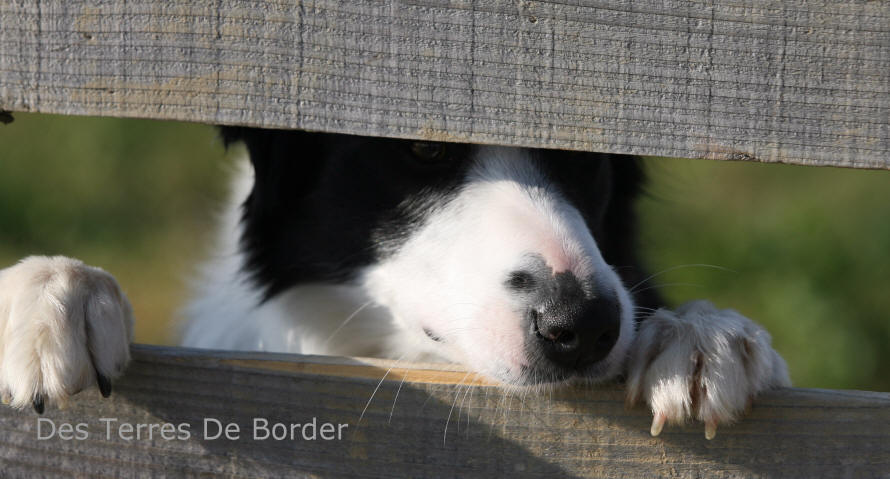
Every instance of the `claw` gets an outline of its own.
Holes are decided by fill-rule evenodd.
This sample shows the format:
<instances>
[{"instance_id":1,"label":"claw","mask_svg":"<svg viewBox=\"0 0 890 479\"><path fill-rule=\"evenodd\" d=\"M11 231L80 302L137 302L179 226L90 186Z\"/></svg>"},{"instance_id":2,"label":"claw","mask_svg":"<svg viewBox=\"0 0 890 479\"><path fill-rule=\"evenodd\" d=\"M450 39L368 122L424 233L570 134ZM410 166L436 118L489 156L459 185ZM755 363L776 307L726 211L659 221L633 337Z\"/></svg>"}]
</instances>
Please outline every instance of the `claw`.
<instances>
[{"instance_id":1,"label":"claw","mask_svg":"<svg viewBox=\"0 0 890 479\"><path fill-rule=\"evenodd\" d=\"M37 394L32 401L32 405L34 410L39 414L43 414L45 406L44 403L44 399L41 394Z\"/></svg>"},{"instance_id":2,"label":"claw","mask_svg":"<svg viewBox=\"0 0 890 479\"><path fill-rule=\"evenodd\" d=\"M654 415L653 420L650 431L650 433L653 437L657 437L661 433L666 419L664 414L658 413Z\"/></svg>"},{"instance_id":3,"label":"claw","mask_svg":"<svg viewBox=\"0 0 890 479\"><path fill-rule=\"evenodd\" d=\"M717 426L716 421L709 420L705 422L705 438L708 440L712 440L716 436Z\"/></svg>"},{"instance_id":4,"label":"claw","mask_svg":"<svg viewBox=\"0 0 890 479\"><path fill-rule=\"evenodd\" d=\"M112 389L111 381L105 376L100 373L97 373L97 381L98 387L101 393L104 398L108 398L110 396Z\"/></svg>"},{"instance_id":5,"label":"claw","mask_svg":"<svg viewBox=\"0 0 890 479\"><path fill-rule=\"evenodd\" d=\"M4 405L8 405L11 401L11 397L8 393L4 392L0 395L0 399Z\"/></svg>"}]
</instances>

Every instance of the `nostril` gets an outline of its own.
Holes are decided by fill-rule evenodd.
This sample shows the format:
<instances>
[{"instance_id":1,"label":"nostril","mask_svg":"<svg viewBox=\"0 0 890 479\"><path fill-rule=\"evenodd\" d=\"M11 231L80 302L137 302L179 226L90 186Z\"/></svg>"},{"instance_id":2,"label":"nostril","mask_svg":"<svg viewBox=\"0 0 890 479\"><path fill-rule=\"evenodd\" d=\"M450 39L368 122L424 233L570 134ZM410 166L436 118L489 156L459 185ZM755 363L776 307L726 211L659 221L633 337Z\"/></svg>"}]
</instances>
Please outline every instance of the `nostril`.
<instances>
[{"instance_id":1,"label":"nostril","mask_svg":"<svg viewBox=\"0 0 890 479\"><path fill-rule=\"evenodd\" d=\"M597 339L594 347L599 350L606 349L606 350L610 349L617 342L618 334L618 330L614 328L610 328L603 332Z\"/></svg>"},{"instance_id":2,"label":"nostril","mask_svg":"<svg viewBox=\"0 0 890 479\"><path fill-rule=\"evenodd\" d=\"M558 331L551 340L565 346L572 347L576 344L577 335L573 331L563 329Z\"/></svg>"},{"instance_id":3,"label":"nostril","mask_svg":"<svg viewBox=\"0 0 890 479\"><path fill-rule=\"evenodd\" d=\"M539 314L533 311L532 315L535 335L539 337L563 347L575 348L578 344L578 336L574 331L555 325L547 325L542 328L538 322Z\"/></svg>"},{"instance_id":4,"label":"nostril","mask_svg":"<svg viewBox=\"0 0 890 479\"><path fill-rule=\"evenodd\" d=\"M555 342L564 342L568 341L573 334L569 331L557 328L550 328L540 332L539 334L546 339Z\"/></svg>"}]
</instances>

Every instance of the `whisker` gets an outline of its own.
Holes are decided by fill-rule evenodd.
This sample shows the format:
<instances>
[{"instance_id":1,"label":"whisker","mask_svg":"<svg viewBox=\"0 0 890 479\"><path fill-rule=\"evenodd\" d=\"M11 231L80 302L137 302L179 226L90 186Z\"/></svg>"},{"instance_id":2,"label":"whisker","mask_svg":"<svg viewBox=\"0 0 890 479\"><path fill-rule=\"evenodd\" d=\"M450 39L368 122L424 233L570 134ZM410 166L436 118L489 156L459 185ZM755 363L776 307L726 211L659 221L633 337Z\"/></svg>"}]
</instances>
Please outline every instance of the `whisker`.
<instances>
[{"instance_id":1,"label":"whisker","mask_svg":"<svg viewBox=\"0 0 890 479\"><path fill-rule=\"evenodd\" d=\"M549 395L549 401L548 406L549 404L549 410L553 410L552 404L553 402L553 392L554 386L549 384L548 383L547 388Z\"/></svg>"},{"instance_id":2,"label":"whisker","mask_svg":"<svg viewBox=\"0 0 890 479\"><path fill-rule=\"evenodd\" d=\"M382 384L388 375L401 361L405 357L404 353L384 374L373 391L362 412L359 419L356 424L357 429L362 420L374 397Z\"/></svg>"},{"instance_id":3,"label":"whisker","mask_svg":"<svg viewBox=\"0 0 890 479\"><path fill-rule=\"evenodd\" d=\"M446 421L445 427L443 435L443 446L447 445L446 444L447 436L447 431L454 408L457 402L457 398L460 392L460 387L467 378L471 373L467 372L460 382L457 385L457 391Z\"/></svg>"},{"instance_id":4,"label":"whisker","mask_svg":"<svg viewBox=\"0 0 890 479\"><path fill-rule=\"evenodd\" d=\"M511 388L506 390L508 400L505 407L504 412L504 417L503 432L506 433L506 428L508 416L508 412L510 411L512 404L512 400L513 392Z\"/></svg>"},{"instance_id":5,"label":"whisker","mask_svg":"<svg viewBox=\"0 0 890 479\"><path fill-rule=\"evenodd\" d=\"M397 400L399 396L400 391L407 377L406 373L402 378L397 389L393 402L388 420L388 424L391 424L392 419Z\"/></svg>"},{"instance_id":6,"label":"whisker","mask_svg":"<svg viewBox=\"0 0 890 479\"><path fill-rule=\"evenodd\" d=\"M470 392L470 399L468 405L467 419L466 428L466 437L469 438L469 434L471 417L470 415L471 411L473 396L476 390L476 388L472 388Z\"/></svg>"},{"instance_id":7,"label":"whisker","mask_svg":"<svg viewBox=\"0 0 890 479\"><path fill-rule=\"evenodd\" d=\"M505 398L505 395L502 395L502 398L496 403L494 412L492 414L492 420L490 425L488 434L487 438L490 439L494 429L495 425L494 417L497 413L501 403L502 403ZM486 405L487 403L487 398L490 390L495 388L486 388ZM502 388L496 388L499 392L503 392Z\"/></svg>"},{"instance_id":8,"label":"whisker","mask_svg":"<svg viewBox=\"0 0 890 479\"><path fill-rule=\"evenodd\" d=\"M666 273L672 271L684 268L697 267L718 269L718 270L735 273L738 272L721 266L709 264L685 264L683 265L679 265L668 268L653 274L640 281L628 289L629 293L637 292L637 287L658 276Z\"/></svg>"},{"instance_id":9,"label":"whisker","mask_svg":"<svg viewBox=\"0 0 890 479\"><path fill-rule=\"evenodd\" d=\"M466 402L468 394L469 394L472 388L471 384L466 385L466 390L460 404L459 408L457 426L459 432L460 420L464 403ZM467 424L469 427L470 413L469 409L468 407L467 419L468 417Z\"/></svg>"},{"instance_id":10,"label":"whisker","mask_svg":"<svg viewBox=\"0 0 890 479\"><path fill-rule=\"evenodd\" d=\"M357 316L360 312L373 303L373 301L368 301L362 305L351 314L331 333L324 343L325 348L326 348L335 335L341 331L351 320Z\"/></svg>"},{"instance_id":11,"label":"whisker","mask_svg":"<svg viewBox=\"0 0 890 479\"><path fill-rule=\"evenodd\" d=\"M703 287L703 284L692 283L688 283L676 282L674 283L665 283L649 286L633 292L635 293L645 291L647 290L661 288L671 286L686 286L699 287Z\"/></svg>"},{"instance_id":12,"label":"whisker","mask_svg":"<svg viewBox=\"0 0 890 479\"><path fill-rule=\"evenodd\" d=\"M422 413L426 406L432 398L434 396L431 394L427 394L427 398L426 399L422 404L420 410L421 414Z\"/></svg>"},{"instance_id":13,"label":"whisker","mask_svg":"<svg viewBox=\"0 0 890 479\"><path fill-rule=\"evenodd\" d=\"M634 310L641 311L649 311L653 312L658 311L658 308L648 308L644 306L634 306Z\"/></svg>"}]
</instances>

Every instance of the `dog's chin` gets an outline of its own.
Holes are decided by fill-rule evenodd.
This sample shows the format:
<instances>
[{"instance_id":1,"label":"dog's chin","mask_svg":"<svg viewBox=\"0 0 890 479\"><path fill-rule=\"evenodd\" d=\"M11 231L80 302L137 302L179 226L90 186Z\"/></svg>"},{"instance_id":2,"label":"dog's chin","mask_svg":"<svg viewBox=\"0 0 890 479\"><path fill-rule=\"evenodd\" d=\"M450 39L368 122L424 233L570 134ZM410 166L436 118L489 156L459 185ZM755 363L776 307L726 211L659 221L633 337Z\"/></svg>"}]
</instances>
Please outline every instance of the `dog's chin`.
<instances>
[{"instance_id":1,"label":"dog's chin","mask_svg":"<svg viewBox=\"0 0 890 479\"><path fill-rule=\"evenodd\" d=\"M615 370L616 368L604 361L590 366L581 370L570 370L549 366L541 366L530 368L523 368L519 375L508 378L501 377L495 378L507 387L523 389L553 389L602 384L617 381L620 377L620 373Z\"/></svg>"}]
</instances>

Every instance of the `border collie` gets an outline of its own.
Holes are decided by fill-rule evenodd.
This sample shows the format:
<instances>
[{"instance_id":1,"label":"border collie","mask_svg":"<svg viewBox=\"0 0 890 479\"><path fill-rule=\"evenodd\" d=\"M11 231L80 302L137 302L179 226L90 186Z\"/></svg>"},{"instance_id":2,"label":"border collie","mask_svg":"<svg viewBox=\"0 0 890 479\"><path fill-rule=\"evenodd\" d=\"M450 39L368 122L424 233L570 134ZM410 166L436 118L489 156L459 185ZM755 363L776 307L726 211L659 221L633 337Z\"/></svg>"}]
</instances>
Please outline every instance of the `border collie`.
<instances>
[{"instance_id":1,"label":"border collie","mask_svg":"<svg viewBox=\"0 0 890 479\"><path fill-rule=\"evenodd\" d=\"M182 344L197 347L452 361L512 387L544 388L579 382L596 383L625 377L629 402L646 401L654 414L651 432L657 436L665 422L704 421L706 438L713 438L718 424L734 421L754 396L765 389L790 385L785 362L772 348L768 332L739 314L699 300L669 311L652 288L638 288L649 278L637 257L634 201L644 181L639 160L631 156L364 137L336 134L223 127L224 142L244 141L253 167L239 175L233 205L222 220L222 240L187 311ZM101 270L65 257L30 257L0 273L0 390L13 407L33 406L38 412L95 383L106 397L128 362L133 323L131 307L114 278Z\"/></svg>"}]
</instances>

